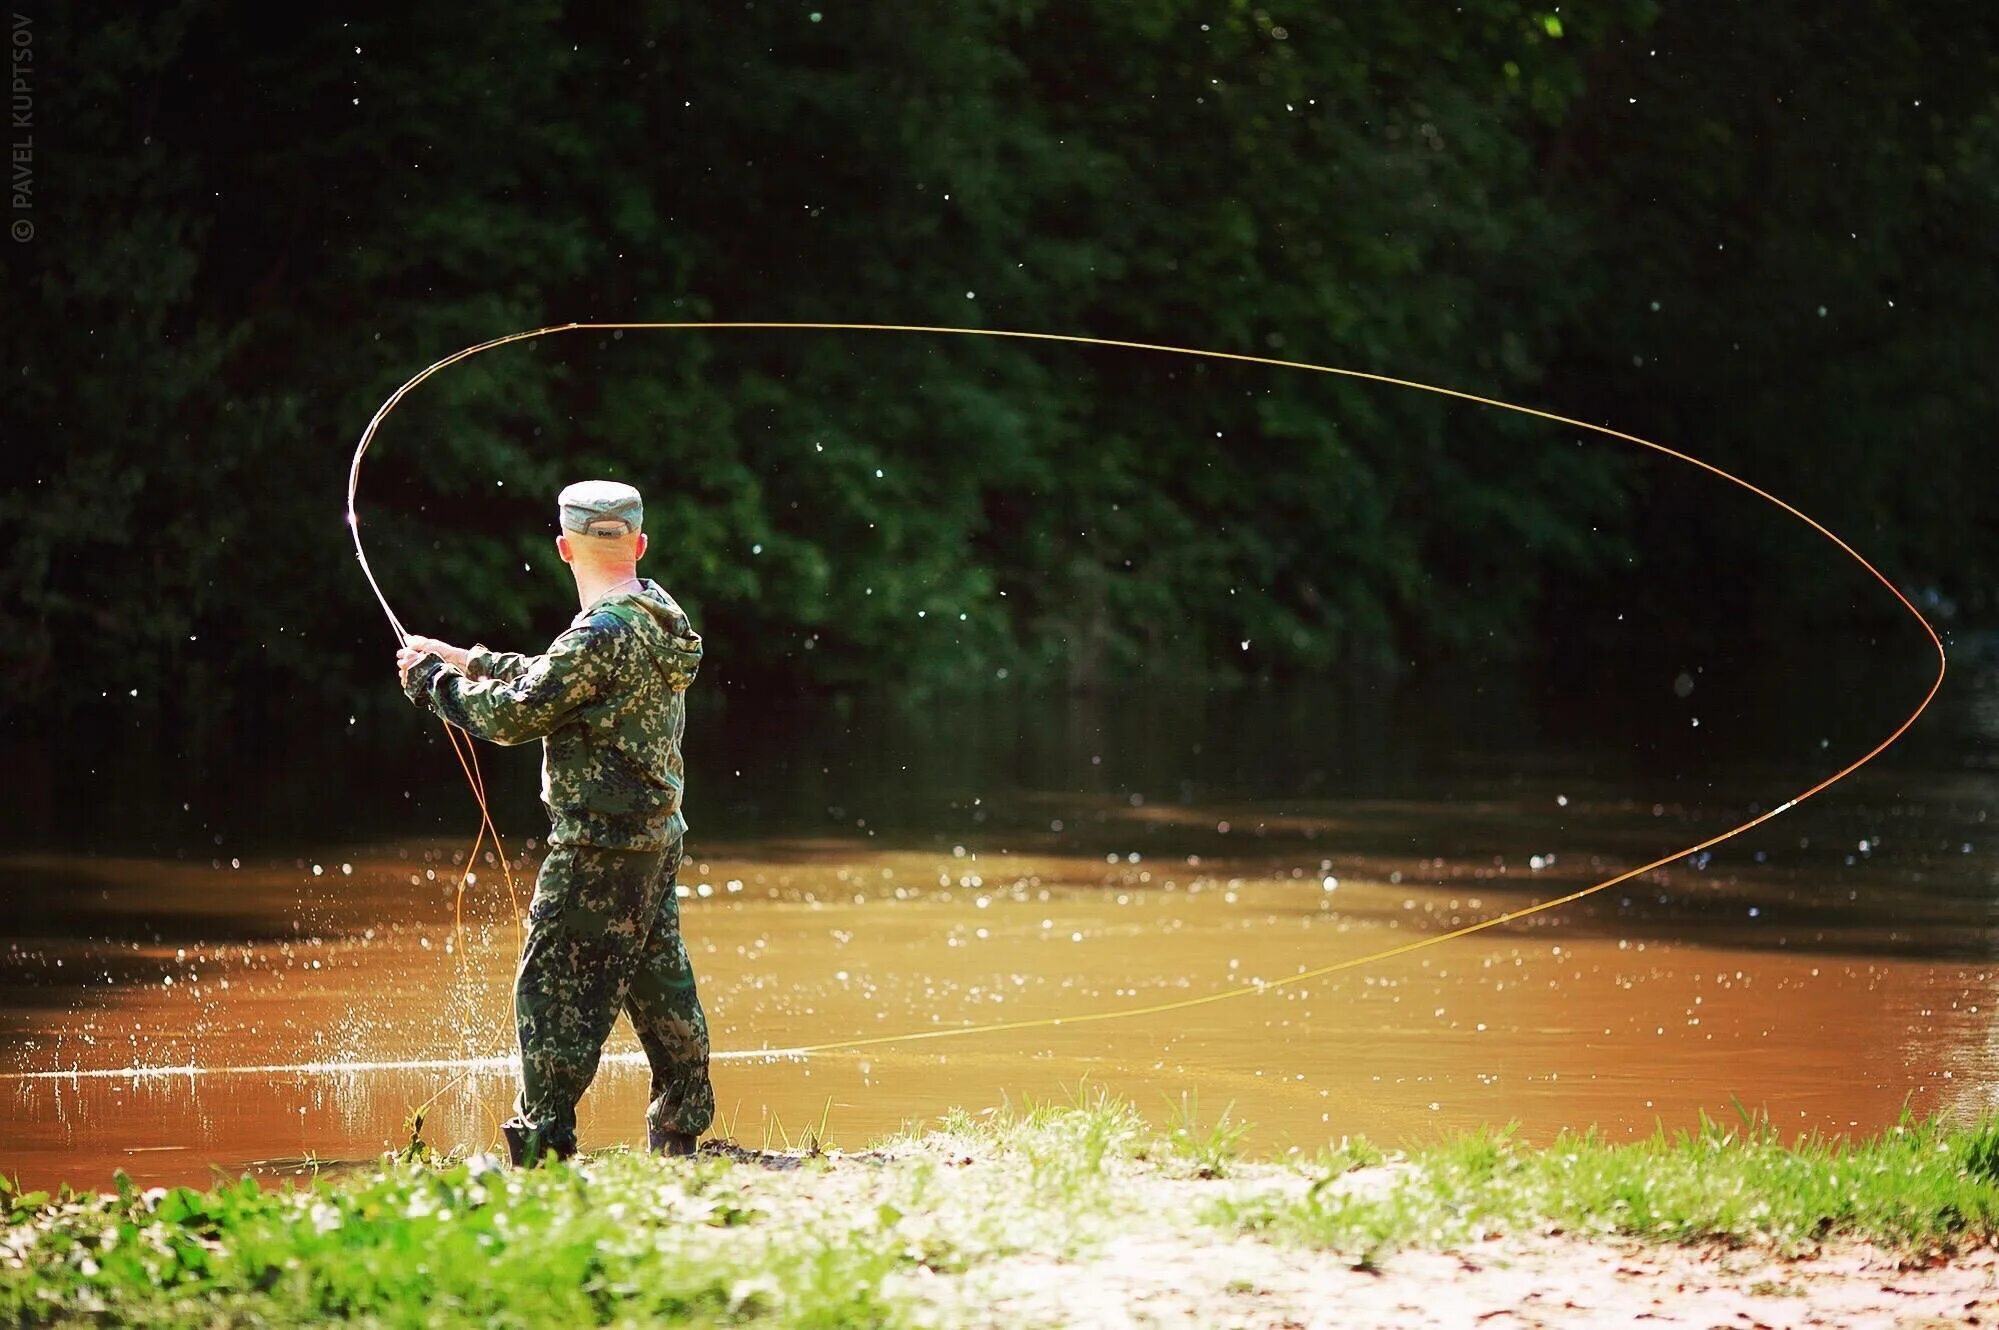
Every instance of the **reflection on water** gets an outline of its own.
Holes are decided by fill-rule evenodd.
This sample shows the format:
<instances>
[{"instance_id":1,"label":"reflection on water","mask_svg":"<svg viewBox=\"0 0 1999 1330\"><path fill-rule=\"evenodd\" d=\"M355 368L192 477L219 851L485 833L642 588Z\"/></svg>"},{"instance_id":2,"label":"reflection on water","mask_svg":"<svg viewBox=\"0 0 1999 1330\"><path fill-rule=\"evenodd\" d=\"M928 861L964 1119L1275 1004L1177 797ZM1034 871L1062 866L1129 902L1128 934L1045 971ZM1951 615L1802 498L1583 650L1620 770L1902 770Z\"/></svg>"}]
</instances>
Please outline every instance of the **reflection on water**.
<instances>
[{"instance_id":1,"label":"reflection on water","mask_svg":"<svg viewBox=\"0 0 1999 1330\"><path fill-rule=\"evenodd\" d=\"M682 910L718 1046L718 1130L755 1143L821 1124L843 1145L956 1106L1065 1095L1086 1081L1132 1097L1156 1118L1185 1091L1256 1124L1251 1146L1268 1153L1359 1132L1390 1142L1516 1119L1531 1137L1591 1122L1618 1136L1685 1124L1738 1098L1799 1129L1873 1129L1900 1113L1985 1108L1999 1091L1999 959L1991 955L1999 853L1992 840L1999 688L1989 674L1965 684L1925 738L1833 793L1706 855L1544 915L1399 959L1182 1012L800 1056L770 1052L828 1040L1133 1008L1282 978L1571 891L1717 831L1796 792L1840 758L1819 715L1765 750L1773 720L1758 716L1758 759L1633 743L1633 723L1594 748L1516 724L1475 733L1450 714L1348 716L1324 735L1289 700L1246 698L1191 711L1154 698L1125 707L1001 706L904 718L833 713L813 727L737 724L726 769L705 770ZM212 818L175 851L110 858L28 849L0 861L6 885L1 1168L28 1181L200 1180L211 1163L282 1171L303 1158L363 1158L403 1138L407 1113L426 1102L432 1142L489 1145L512 1094L508 996L516 938L499 864L486 855L455 925L461 838L295 839L280 854ZM633 1038L622 1026L582 1115L586 1146L639 1141L647 1081ZM418 799L356 785L355 824L417 826L464 795L445 783ZM502 819L523 834L516 867L523 903L537 824L518 792ZM490 779L526 784L519 762L501 762Z\"/></svg>"}]
</instances>

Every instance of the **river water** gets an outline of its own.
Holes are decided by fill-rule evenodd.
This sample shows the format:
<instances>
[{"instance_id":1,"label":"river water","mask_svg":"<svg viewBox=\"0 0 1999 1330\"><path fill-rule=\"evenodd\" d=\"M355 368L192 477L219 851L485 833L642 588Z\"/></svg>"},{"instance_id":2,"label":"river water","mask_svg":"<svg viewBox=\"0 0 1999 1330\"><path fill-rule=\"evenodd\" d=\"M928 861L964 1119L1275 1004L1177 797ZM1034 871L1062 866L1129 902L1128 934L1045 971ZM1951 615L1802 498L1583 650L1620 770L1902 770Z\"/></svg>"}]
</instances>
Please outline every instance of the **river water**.
<instances>
[{"instance_id":1,"label":"river water","mask_svg":"<svg viewBox=\"0 0 1999 1330\"><path fill-rule=\"evenodd\" d=\"M1463 678L1388 691L1147 692L1091 699L998 692L968 701L695 705L690 729L690 848L681 911L717 1047L718 1130L748 1145L799 1143L809 1131L848 1147L944 1111L1110 1090L1164 1125L1177 1113L1250 1122L1253 1152L1309 1151L1353 1133L1394 1145L1482 1124L1517 1123L1529 1139L1592 1124L1616 1139L1754 1109L1786 1131L1868 1132L1912 1112L1983 1112L1999 1097L1999 758L1999 669L1968 665L1905 744L1849 781L1742 837L1572 905L1396 958L1273 988L1272 983L1570 892L1708 837L1788 798L1871 747L1923 693L1920 642L1853 666L1678 663L1536 688ZM22 746L8 753L27 816L0 863L6 886L0 991L0 1169L27 1184L200 1181L215 1167L289 1175L312 1161L364 1159L403 1140L418 1105L433 1145L491 1146L513 1090L508 1002L517 926L539 854L532 751L485 752L517 893L488 849L458 891L477 818L441 739L409 723L339 726L298 748L240 735L195 752L133 730L86 760ZM581 1114L586 1149L642 1141L646 1070L622 1022ZM798 1045L1141 1008L1235 988L1262 991L1177 1012L795 1055Z\"/></svg>"}]
</instances>

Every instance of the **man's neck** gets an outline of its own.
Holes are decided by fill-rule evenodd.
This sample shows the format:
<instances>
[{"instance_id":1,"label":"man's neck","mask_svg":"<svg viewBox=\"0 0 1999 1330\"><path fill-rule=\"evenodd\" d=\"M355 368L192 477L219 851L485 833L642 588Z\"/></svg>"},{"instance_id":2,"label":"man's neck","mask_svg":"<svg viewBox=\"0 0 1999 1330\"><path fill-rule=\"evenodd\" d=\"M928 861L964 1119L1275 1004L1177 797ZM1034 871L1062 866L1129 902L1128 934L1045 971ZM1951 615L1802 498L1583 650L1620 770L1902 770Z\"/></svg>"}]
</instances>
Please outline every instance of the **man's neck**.
<instances>
[{"instance_id":1,"label":"man's neck","mask_svg":"<svg viewBox=\"0 0 1999 1330\"><path fill-rule=\"evenodd\" d=\"M581 607L586 609L607 595L617 591L635 589L639 581L633 564L617 565L601 568L572 564Z\"/></svg>"}]
</instances>

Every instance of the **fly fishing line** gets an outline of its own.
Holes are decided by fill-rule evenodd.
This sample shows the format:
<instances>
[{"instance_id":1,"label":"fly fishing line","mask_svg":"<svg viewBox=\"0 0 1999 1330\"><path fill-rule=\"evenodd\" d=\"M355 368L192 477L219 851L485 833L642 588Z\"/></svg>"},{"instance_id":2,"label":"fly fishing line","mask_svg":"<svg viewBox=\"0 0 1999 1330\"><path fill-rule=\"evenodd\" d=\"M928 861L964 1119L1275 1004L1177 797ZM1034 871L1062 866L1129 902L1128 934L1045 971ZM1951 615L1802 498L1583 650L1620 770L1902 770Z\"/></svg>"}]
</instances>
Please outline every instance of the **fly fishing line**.
<instances>
[{"instance_id":1,"label":"fly fishing line","mask_svg":"<svg viewBox=\"0 0 1999 1330\"><path fill-rule=\"evenodd\" d=\"M360 436L351 464L347 497L347 521L361 568L401 646L411 639L376 580L362 545L356 503L362 464L380 426L409 393L438 372L488 350L559 333L645 331L807 331L968 336L1091 346L1228 361L1323 374L1432 394L1539 419L1638 446L1699 469L1739 487L1810 527L1875 578L1916 621L1937 651L1937 673L1917 706L1888 734L1863 755L1772 808L1717 834L1571 893L1509 911L1463 926L1286 976L1159 1003L1058 1016L961 1025L755 1051L772 1057L801 1056L893 1044L1112 1021L1180 1011L1258 994L1390 960L1573 903L1728 841L1796 807L1859 770L1897 742L1929 707L1942 685L1948 663L1942 639L1914 603L1876 566L1823 524L1789 503L1724 468L1668 446L1612 428L1463 391L1370 372L1271 357L1081 335L976 328L860 323L734 321L730 322L574 322L513 333L470 346L438 360L409 379L384 401ZM475 757L459 752L460 741L471 750L471 737L452 734L446 727L482 815L480 833L500 844Z\"/></svg>"}]
</instances>

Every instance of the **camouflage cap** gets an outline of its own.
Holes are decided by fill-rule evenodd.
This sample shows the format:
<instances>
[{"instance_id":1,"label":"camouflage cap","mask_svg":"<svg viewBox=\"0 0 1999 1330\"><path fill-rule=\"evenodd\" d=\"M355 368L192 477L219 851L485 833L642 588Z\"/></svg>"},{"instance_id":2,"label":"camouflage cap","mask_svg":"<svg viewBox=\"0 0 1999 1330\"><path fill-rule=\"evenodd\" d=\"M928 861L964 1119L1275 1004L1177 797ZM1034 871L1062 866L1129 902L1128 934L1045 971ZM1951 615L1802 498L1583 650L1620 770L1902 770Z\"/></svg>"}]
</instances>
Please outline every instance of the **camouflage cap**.
<instances>
[{"instance_id":1,"label":"camouflage cap","mask_svg":"<svg viewBox=\"0 0 1999 1330\"><path fill-rule=\"evenodd\" d=\"M580 481L567 487L558 496L561 527L570 532L610 538L623 537L642 529L643 507L640 493L631 486L618 481Z\"/></svg>"}]
</instances>

